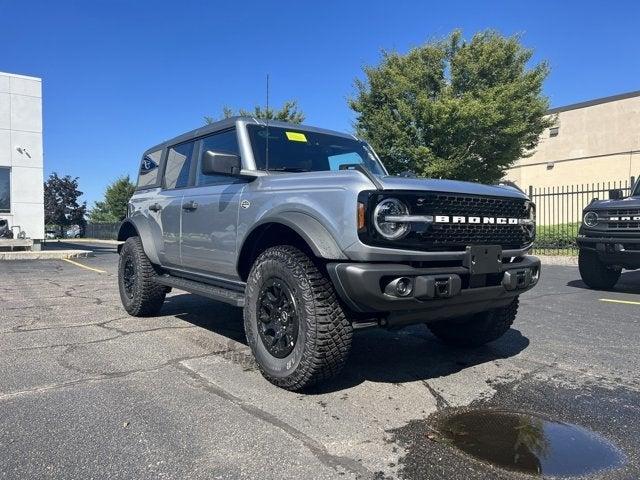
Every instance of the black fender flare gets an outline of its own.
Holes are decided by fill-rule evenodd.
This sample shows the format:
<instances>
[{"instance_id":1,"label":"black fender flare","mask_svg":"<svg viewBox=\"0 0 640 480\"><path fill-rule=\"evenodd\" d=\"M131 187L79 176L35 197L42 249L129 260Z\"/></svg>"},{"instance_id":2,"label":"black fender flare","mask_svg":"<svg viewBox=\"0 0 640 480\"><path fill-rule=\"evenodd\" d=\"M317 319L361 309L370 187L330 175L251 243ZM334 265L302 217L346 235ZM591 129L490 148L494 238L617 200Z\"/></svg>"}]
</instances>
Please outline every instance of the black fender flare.
<instances>
[{"instance_id":1,"label":"black fender flare","mask_svg":"<svg viewBox=\"0 0 640 480\"><path fill-rule=\"evenodd\" d=\"M158 265L160 264L158 255L155 248L155 243L148 230L142 225L138 225L139 221L134 218L126 218L120 225L117 240L123 242L128 238L132 236L138 236L141 238L144 250L151 263ZM118 245L118 252L119 254L123 244Z\"/></svg>"},{"instance_id":2,"label":"black fender flare","mask_svg":"<svg viewBox=\"0 0 640 480\"><path fill-rule=\"evenodd\" d=\"M275 215L266 217L260 220L245 237L245 242L253 232L261 226L270 223L282 224L288 227L298 234L307 244L315 255L320 258L345 260L347 258L340 247L331 234L320 222L310 215L300 212L282 212Z\"/></svg>"}]
</instances>

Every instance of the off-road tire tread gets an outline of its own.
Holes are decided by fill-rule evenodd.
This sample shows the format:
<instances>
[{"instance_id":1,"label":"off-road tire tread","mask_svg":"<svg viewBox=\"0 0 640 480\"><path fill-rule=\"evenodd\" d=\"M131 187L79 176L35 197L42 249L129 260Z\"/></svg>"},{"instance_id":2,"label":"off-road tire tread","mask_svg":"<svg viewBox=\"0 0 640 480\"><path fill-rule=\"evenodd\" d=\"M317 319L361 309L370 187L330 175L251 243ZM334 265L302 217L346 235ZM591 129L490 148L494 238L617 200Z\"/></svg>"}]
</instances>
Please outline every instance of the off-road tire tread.
<instances>
[{"instance_id":1,"label":"off-road tire tread","mask_svg":"<svg viewBox=\"0 0 640 480\"><path fill-rule=\"evenodd\" d=\"M144 251L143 245L139 236L133 236L128 238L122 248L119 269L118 282L121 283L121 274L124 257L130 251L133 256L138 276L138 288L132 301L125 303L123 297L123 305L125 309L130 315L139 317L152 316L156 315L160 310L164 302L167 290L166 287L156 282L155 278L157 274L156 269L149 259ZM121 298L124 294L121 288Z\"/></svg>"},{"instance_id":2,"label":"off-road tire tread","mask_svg":"<svg viewBox=\"0 0 640 480\"><path fill-rule=\"evenodd\" d=\"M510 328L516 317L519 304L519 299L517 296L510 304L504 307L483 312L474 315L464 322L441 321L426 324L435 336L445 343L450 345L464 347L477 347L496 340L506 333Z\"/></svg>"},{"instance_id":3,"label":"off-road tire tread","mask_svg":"<svg viewBox=\"0 0 640 480\"><path fill-rule=\"evenodd\" d=\"M353 328L342 307L331 282L320 266L315 264L309 256L293 246L284 245L269 248L258 257L249 276L248 282L256 282L254 275L260 264L268 260L277 260L297 278L301 287L309 286L313 304L306 314L307 327L311 333L307 340L304 353L296 370L287 377L275 377L266 372L258 362L258 366L264 377L272 383L282 388L293 391L300 391L318 383L325 381L339 374L347 360L351 347ZM245 329L249 319L245 307Z\"/></svg>"},{"instance_id":4,"label":"off-road tire tread","mask_svg":"<svg viewBox=\"0 0 640 480\"><path fill-rule=\"evenodd\" d=\"M607 290L612 289L619 279L622 271L618 269L609 268L601 262L596 252L580 249L578 259L579 271L582 279L585 284L592 289Z\"/></svg>"}]
</instances>

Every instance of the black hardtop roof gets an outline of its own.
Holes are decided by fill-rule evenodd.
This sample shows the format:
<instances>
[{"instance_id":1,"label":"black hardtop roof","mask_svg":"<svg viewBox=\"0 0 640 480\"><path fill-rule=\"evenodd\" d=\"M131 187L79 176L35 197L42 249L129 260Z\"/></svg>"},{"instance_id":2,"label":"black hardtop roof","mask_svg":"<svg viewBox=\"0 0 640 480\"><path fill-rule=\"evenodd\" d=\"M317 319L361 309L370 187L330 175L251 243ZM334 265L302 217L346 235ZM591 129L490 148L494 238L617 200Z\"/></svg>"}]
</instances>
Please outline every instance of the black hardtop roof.
<instances>
[{"instance_id":1,"label":"black hardtop roof","mask_svg":"<svg viewBox=\"0 0 640 480\"><path fill-rule=\"evenodd\" d=\"M248 116L233 116L195 129L165 141L146 150L144 155L170 146L197 138L236 126L237 122L243 122L249 124L266 125L266 120ZM291 123L273 120L269 120L269 126L288 128L293 130L314 132L327 134L350 138L355 138L353 135L342 132L319 128L307 125Z\"/></svg>"}]
</instances>

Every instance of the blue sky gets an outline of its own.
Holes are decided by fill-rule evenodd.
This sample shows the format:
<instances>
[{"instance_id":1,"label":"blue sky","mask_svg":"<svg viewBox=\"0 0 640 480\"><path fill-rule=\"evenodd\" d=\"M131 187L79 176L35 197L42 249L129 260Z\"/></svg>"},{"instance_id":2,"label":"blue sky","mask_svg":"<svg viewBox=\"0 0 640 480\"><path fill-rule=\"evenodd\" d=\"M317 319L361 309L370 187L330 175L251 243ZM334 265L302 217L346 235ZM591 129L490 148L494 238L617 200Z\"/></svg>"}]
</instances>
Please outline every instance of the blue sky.
<instances>
[{"instance_id":1,"label":"blue sky","mask_svg":"<svg viewBox=\"0 0 640 480\"><path fill-rule=\"evenodd\" d=\"M535 62L546 58L552 69L544 90L554 106L640 89L640 41L637 30L640 17L640 2L550 1L522 2L341 1L230 1L21 0L0 0L0 70L43 77L44 105L45 176L54 171L79 177L88 204L100 198L106 185L121 174L135 175L140 154L149 146L201 125L203 115L219 115L224 105L249 108L264 101L265 73L270 72L272 105L296 98L307 116L307 123L350 132L353 118L345 100L353 93L353 79L362 75L362 65L377 63L381 48L403 52L430 39L442 37L459 27L467 37L479 30L493 28L505 34L521 33L524 44L535 50Z\"/></svg>"}]
</instances>

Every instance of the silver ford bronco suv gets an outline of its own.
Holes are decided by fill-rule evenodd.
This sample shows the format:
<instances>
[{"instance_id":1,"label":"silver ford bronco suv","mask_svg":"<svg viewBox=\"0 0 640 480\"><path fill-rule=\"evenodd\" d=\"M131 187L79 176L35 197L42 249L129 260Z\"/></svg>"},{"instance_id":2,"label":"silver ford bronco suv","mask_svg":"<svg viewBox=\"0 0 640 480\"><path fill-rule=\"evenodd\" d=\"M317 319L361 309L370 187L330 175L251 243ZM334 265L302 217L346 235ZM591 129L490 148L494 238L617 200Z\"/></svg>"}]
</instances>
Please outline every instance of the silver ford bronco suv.
<instances>
[{"instance_id":1,"label":"silver ford bronco suv","mask_svg":"<svg viewBox=\"0 0 640 480\"><path fill-rule=\"evenodd\" d=\"M527 253L535 237L535 207L523 192L508 186L491 186L455 181L390 176L370 145L352 135L306 126L236 116L187 133L149 149L143 156L136 189L119 232L119 292L126 312L137 317L157 315L172 287L243 308L247 342L264 377L277 386L297 391L338 374L349 354L354 329L377 326L393 329L423 322L442 341L457 346L476 346L499 339L510 327L517 313L519 295L538 283L541 261Z\"/></svg>"}]
</instances>

